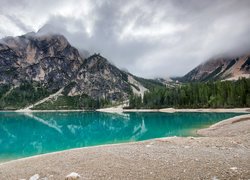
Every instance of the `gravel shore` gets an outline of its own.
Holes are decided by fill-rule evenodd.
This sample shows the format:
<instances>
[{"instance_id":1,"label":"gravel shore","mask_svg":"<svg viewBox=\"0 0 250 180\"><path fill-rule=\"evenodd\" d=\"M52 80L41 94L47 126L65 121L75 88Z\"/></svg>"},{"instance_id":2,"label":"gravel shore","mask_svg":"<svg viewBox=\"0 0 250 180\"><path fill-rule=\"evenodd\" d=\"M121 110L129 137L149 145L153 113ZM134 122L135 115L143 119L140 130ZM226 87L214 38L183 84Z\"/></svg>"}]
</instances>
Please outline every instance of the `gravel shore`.
<instances>
[{"instance_id":1,"label":"gravel shore","mask_svg":"<svg viewBox=\"0 0 250 180\"><path fill-rule=\"evenodd\" d=\"M204 108L196 109L178 109L172 108L154 109L123 109L123 107L121 106L116 106L118 107L114 107L99 109L97 109L97 111L104 112L116 113L129 112L163 112L167 113L182 112L225 112L244 113L250 113L250 108L227 108L229 109L221 108L213 108L209 109Z\"/></svg>"},{"instance_id":2,"label":"gravel shore","mask_svg":"<svg viewBox=\"0 0 250 180\"><path fill-rule=\"evenodd\" d=\"M243 115L223 121L208 128L196 132L203 137L175 137L150 140L141 142L110 145L76 149L54 153L32 157L0 164L0 179L8 180L23 179L28 179L35 174L39 174L40 179L45 178L53 180L63 179L72 172L78 173L81 177L80 179L250 179L250 115Z\"/></svg>"}]
</instances>

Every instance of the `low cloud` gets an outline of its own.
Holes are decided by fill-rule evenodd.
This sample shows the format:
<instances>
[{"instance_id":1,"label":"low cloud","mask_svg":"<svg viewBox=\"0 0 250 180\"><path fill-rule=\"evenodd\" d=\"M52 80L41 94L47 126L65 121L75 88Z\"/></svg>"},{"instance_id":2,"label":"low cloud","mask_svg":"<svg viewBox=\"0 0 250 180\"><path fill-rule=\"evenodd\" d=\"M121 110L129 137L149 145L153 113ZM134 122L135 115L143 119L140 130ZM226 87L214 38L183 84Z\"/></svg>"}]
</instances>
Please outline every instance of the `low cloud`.
<instances>
[{"instance_id":1,"label":"low cloud","mask_svg":"<svg viewBox=\"0 0 250 180\"><path fill-rule=\"evenodd\" d=\"M188 1L184 0L139 0L135 1L131 0L125 1L98 0L94 1L87 0L81 1L74 0L70 1L64 0L61 1L57 0L53 1L47 0L27 1L23 0L15 1L2 0L4 5L0 7L0 16L4 16L6 20L0 20L1 25L5 21L10 26L15 27L6 32L6 28L0 28L0 36L17 35L38 29L43 27L43 31L51 31L61 33L67 37L71 44L80 49L84 49L92 53L96 52L100 53L120 68L128 69L130 72L143 77L162 77L183 75L200 63L212 57L223 55L231 56L243 54L250 51L250 42L248 39L250 32L250 24L249 17L250 1L246 0L230 0L224 1L214 0L208 1L192 0Z\"/></svg>"}]
</instances>

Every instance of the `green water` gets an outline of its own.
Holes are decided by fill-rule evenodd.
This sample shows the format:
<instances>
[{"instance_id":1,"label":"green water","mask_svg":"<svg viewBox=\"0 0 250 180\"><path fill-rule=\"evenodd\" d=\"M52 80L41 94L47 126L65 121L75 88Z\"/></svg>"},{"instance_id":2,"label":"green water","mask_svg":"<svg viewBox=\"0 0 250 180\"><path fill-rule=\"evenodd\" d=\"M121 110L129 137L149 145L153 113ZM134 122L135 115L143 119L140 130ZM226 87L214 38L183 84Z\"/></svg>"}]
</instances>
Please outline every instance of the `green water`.
<instances>
[{"instance_id":1,"label":"green water","mask_svg":"<svg viewBox=\"0 0 250 180\"><path fill-rule=\"evenodd\" d=\"M96 112L48 112L26 113L4 112L0 112L0 161L5 161L40 154L81 147L124 142L137 141L161 137L174 136L189 136L192 130L208 126L219 121L235 116L240 114L232 113L157 113L153 112L147 113L128 113L116 114Z\"/></svg>"}]
</instances>

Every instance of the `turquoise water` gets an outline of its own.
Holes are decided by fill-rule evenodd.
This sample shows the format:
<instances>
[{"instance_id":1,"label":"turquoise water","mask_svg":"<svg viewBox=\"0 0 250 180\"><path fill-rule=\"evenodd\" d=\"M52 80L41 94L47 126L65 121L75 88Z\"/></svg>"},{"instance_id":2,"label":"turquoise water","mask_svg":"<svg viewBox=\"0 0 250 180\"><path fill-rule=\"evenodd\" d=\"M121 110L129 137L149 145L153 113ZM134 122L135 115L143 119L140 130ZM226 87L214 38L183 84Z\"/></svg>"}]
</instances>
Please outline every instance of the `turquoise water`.
<instances>
[{"instance_id":1,"label":"turquoise water","mask_svg":"<svg viewBox=\"0 0 250 180\"><path fill-rule=\"evenodd\" d=\"M124 142L137 141L161 137L172 136L189 136L194 129L205 127L222 120L235 116L240 114L232 113L157 113L153 112L147 113L128 113L116 114L96 112L46 112L27 113L5 112L0 112L0 161L5 161L40 154L80 147Z\"/></svg>"}]
</instances>

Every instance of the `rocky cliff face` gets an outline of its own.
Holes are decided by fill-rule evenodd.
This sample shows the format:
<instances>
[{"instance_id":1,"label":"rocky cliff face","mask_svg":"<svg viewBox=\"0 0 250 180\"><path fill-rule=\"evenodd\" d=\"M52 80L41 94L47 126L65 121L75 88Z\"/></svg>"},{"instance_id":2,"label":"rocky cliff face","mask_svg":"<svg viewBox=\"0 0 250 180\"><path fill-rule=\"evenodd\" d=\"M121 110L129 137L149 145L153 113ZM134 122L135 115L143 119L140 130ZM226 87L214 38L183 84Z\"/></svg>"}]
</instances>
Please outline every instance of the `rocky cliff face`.
<instances>
[{"instance_id":1,"label":"rocky cliff face","mask_svg":"<svg viewBox=\"0 0 250 180\"><path fill-rule=\"evenodd\" d=\"M0 92L1 90L1 86L8 85L8 87L3 87L4 91L0 94L0 99L4 97L6 102L9 102L8 97L6 101L6 96L14 89L22 86L14 93L22 91L22 87L27 87L27 85L23 86L22 84L28 82L29 84L39 84L39 88L43 90L43 92L37 91L39 97L34 98L34 101L39 99L40 95L44 99L45 95L52 94L63 89L62 95L72 97L86 95L94 99L106 99L111 101L126 100L133 91L134 85L129 82L128 78L128 74L122 71L110 63L103 57L98 54L93 55L87 58L80 54L77 49L70 45L70 44L64 36L55 34L47 34L37 32L39 33L29 33L25 35L17 37L8 37L0 40ZM3 108L5 103L2 103Z\"/></svg>"},{"instance_id":2,"label":"rocky cliff face","mask_svg":"<svg viewBox=\"0 0 250 180\"><path fill-rule=\"evenodd\" d=\"M81 58L77 50L69 44L65 37L58 35L42 35L31 33L33 34L28 34L18 37L8 37L2 40L0 44L0 83L6 83L10 84L14 86L18 86L21 82L26 81L34 81L42 83L45 86L52 89L57 89L68 84L71 79L74 78L76 72L80 67L83 62L83 58Z\"/></svg>"},{"instance_id":3,"label":"rocky cliff face","mask_svg":"<svg viewBox=\"0 0 250 180\"><path fill-rule=\"evenodd\" d=\"M208 61L203 64L200 65L181 78L182 81L198 81L219 80L236 80L241 77L244 77L249 78L250 76L250 55L246 55L241 57L233 58L227 58L213 59Z\"/></svg>"},{"instance_id":4,"label":"rocky cliff face","mask_svg":"<svg viewBox=\"0 0 250 180\"><path fill-rule=\"evenodd\" d=\"M81 67L77 73L75 78L72 82L73 84L69 91L68 95L71 96L78 95L84 93L92 97L105 98L112 100L123 100L127 99L131 91L130 86L128 82L128 76L127 74L108 62L108 60L97 54L96 54L86 59L85 59Z\"/></svg>"}]
</instances>

